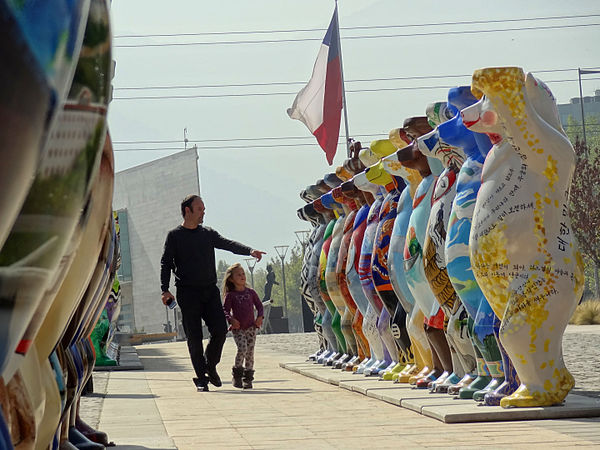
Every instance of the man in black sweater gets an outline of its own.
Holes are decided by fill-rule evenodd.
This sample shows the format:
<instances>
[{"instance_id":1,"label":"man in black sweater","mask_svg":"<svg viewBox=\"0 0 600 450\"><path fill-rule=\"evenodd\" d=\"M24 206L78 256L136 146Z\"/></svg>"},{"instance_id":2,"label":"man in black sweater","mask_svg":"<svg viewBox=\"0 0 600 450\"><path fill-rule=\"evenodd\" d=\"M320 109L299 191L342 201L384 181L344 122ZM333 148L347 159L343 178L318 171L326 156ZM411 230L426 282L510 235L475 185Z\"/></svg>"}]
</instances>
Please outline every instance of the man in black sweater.
<instances>
[{"instance_id":1,"label":"man in black sweater","mask_svg":"<svg viewBox=\"0 0 600 450\"><path fill-rule=\"evenodd\" d=\"M227 325L217 284L214 248L223 249L239 255L251 255L259 261L264 253L223 237L217 231L202 225L205 212L204 203L199 195L189 195L181 202L181 212L184 219L182 225L170 231L167 235L161 260L161 278L162 302L166 305L176 298L169 290L171 271L174 272L177 291L177 298L182 314L183 327L186 335L188 348L196 376L193 380L198 391L208 391L208 381L218 387L222 384L216 369L220 360L227 333ZM210 334L210 339L204 355L201 318L205 322Z\"/></svg>"}]
</instances>

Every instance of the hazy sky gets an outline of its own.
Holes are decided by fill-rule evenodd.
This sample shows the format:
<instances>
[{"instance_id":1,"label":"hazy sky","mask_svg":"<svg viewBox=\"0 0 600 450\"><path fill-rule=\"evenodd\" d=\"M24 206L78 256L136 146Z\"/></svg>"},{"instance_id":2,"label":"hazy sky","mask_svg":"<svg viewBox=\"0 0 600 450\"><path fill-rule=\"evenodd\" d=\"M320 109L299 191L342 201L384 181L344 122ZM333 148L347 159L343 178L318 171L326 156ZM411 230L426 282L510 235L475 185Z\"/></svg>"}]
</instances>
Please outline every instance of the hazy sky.
<instances>
[{"instance_id":1,"label":"hazy sky","mask_svg":"<svg viewBox=\"0 0 600 450\"><path fill-rule=\"evenodd\" d=\"M327 165L324 154L302 123L288 118L286 111L303 84L271 84L307 81L334 7L334 0L266 0L215 2L191 0L113 0L112 12L116 67L114 99L109 108L109 124L116 151L116 163L118 171L183 150L183 129L187 127L189 144L216 149L198 149L201 189L207 208L205 223L224 235L275 255L273 245L295 244L294 230L310 229L308 224L296 218L296 210L304 204L297 193L342 163L346 150L340 146L332 168ZM404 118L424 114L427 103L446 99L447 87L468 84L473 70L481 67L515 65L535 73L548 84L561 104L579 95L576 70L547 73L539 71L584 68L600 68L600 2L596 0L559 1L551 0L506 0L493 2L437 1L402 2L397 0L340 0L339 5L343 61L350 134L366 143L386 136L390 129L401 126ZM564 19L519 21L478 24L417 26L363 30L343 30L348 27L434 24L463 21L485 21L583 15L592 17ZM133 35L314 29L323 31L264 34L228 34L189 36L126 38L118 36ZM288 93L284 95L207 97L181 99L127 100L118 97L150 96L225 95L269 92ZM123 45L258 40L278 41L258 44L220 44L148 47L118 47ZM272 85L189 89L129 90L124 88L158 86L254 84L265 83ZM583 82L584 95L592 95L600 86L600 76L586 75ZM544 27L562 26L563 28L493 32L489 30ZM363 81L396 77L424 77L420 79ZM276 140L240 140L224 142L220 139L284 138ZM241 258L221 252L218 256L232 262ZM305 38L317 39L290 43L283 40ZM365 35L394 36L356 39ZM146 144L139 141L180 141ZM447 34L466 30L486 32Z\"/></svg>"}]
</instances>

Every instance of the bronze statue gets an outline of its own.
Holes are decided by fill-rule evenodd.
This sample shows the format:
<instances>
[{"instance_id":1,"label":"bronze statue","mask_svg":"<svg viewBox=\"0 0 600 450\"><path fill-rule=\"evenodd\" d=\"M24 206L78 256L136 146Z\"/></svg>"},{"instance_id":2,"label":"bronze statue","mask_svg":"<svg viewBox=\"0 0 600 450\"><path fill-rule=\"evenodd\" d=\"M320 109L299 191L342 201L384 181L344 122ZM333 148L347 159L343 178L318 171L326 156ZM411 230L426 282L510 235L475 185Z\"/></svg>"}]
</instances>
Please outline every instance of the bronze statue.
<instances>
[{"instance_id":1,"label":"bronze statue","mask_svg":"<svg viewBox=\"0 0 600 450\"><path fill-rule=\"evenodd\" d=\"M266 281L264 289L264 295L262 301L265 302L271 300L271 294L273 284L279 285L279 283L275 280L276 276L273 270L272 265L268 264L267 267L267 274Z\"/></svg>"}]
</instances>

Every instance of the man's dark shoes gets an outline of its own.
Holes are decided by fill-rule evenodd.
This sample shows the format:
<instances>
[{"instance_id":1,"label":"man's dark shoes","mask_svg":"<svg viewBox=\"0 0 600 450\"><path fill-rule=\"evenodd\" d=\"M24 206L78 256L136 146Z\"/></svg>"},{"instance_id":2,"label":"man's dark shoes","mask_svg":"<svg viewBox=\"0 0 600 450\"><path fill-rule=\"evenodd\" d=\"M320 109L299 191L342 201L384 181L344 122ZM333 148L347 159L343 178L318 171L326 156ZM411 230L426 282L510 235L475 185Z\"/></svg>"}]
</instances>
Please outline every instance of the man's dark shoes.
<instances>
[{"instance_id":1,"label":"man's dark shoes","mask_svg":"<svg viewBox=\"0 0 600 450\"><path fill-rule=\"evenodd\" d=\"M198 378L194 377L193 380L198 392L208 392L209 390L207 381L203 380L201 380Z\"/></svg>"},{"instance_id":2,"label":"man's dark shoes","mask_svg":"<svg viewBox=\"0 0 600 450\"><path fill-rule=\"evenodd\" d=\"M207 373L208 381L212 384L217 387L221 387L222 383L220 378L216 370L216 367L207 367Z\"/></svg>"}]
</instances>

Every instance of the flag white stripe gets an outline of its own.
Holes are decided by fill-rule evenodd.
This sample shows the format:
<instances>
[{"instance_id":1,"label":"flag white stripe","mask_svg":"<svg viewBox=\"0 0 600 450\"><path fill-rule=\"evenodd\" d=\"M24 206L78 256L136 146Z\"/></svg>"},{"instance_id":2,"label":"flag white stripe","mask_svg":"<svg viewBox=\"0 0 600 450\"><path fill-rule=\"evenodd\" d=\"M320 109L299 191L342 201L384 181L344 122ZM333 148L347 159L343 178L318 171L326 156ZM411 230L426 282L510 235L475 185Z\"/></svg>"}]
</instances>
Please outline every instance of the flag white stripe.
<instances>
[{"instance_id":1,"label":"flag white stripe","mask_svg":"<svg viewBox=\"0 0 600 450\"><path fill-rule=\"evenodd\" d=\"M302 121L309 129L312 133L322 125L324 119L323 114L325 86L327 70L329 47L322 44L316 60L311 78L307 84L297 95L292 106L286 111L290 118Z\"/></svg>"}]
</instances>

